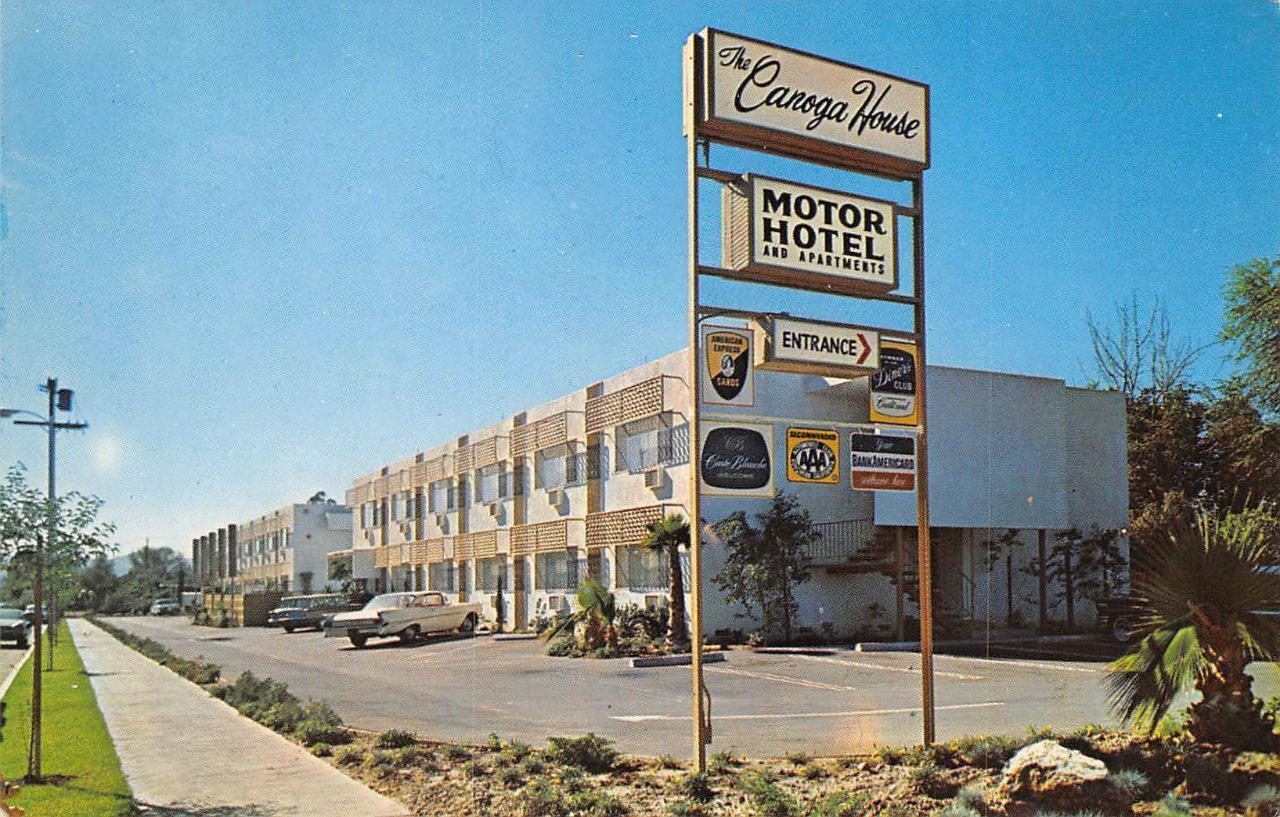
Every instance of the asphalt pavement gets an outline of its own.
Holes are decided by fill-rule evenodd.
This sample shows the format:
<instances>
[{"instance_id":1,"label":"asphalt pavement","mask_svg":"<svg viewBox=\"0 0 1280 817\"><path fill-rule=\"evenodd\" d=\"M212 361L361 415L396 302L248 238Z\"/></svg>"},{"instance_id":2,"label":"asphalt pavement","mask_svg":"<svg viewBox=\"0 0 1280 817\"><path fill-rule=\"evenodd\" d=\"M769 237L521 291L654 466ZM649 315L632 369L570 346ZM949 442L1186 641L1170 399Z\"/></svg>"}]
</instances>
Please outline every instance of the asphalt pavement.
<instances>
[{"instance_id":1,"label":"asphalt pavement","mask_svg":"<svg viewBox=\"0 0 1280 817\"><path fill-rule=\"evenodd\" d=\"M222 666L228 678L246 670L283 681L300 697L324 698L353 726L374 730L403 727L429 738L482 743L490 733L538 744L549 736L593 732L613 738L626 752L688 755L691 731L689 670L683 667L630 669L626 661L551 658L538 641L497 641L489 637L445 639L409 646L386 640L357 651L345 639L325 639L313 631L287 634L275 629L198 627L179 617L112 619L112 623L165 644L181 656L201 656ZM784 655L731 651L726 662L706 666L707 685L712 695L713 751L724 749L755 756L779 755L791 751L837 754L920 742L919 656L911 653L862 653L840 650L824 655ZM1113 723L1105 706L1102 662L936 656L937 733L944 739L970 734L1024 735L1030 727L1074 728L1091 723ZM1259 695L1280 692L1273 666L1254 666Z\"/></svg>"}]
</instances>

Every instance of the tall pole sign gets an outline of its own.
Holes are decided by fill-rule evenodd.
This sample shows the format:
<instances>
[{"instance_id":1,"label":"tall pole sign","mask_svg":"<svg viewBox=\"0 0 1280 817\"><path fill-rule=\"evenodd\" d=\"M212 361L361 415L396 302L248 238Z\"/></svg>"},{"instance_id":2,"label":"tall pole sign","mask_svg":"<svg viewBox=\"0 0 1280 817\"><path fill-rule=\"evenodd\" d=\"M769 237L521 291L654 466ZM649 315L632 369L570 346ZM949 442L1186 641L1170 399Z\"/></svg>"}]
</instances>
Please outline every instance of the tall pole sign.
<instances>
[{"instance_id":1,"label":"tall pole sign","mask_svg":"<svg viewBox=\"0 0 1280 817\"><path fill-rule=\"evenodd\" d=\"M788 428L785 455L787 481L838 485L842 445L848 443L851 482L858 490L916 490L920 592L923 743L934 742L932 576L926 459L923 173L930 165L929 88L923 83L738 35L706 28L690 37L684 47L684 132L686 137L689 319L689 379L694 391L690 423L691 623L695 770L704 772L711 727L702 667L702 542L705 523L700 511L702 494L770 496L778 453L746 424L711 423L700 429L703 402L733 405L752 401L749 369L741 366L744 352L757 369L867 379L872 397L868 420L897 426L897 431L872 425L845 439L830 429ZM701 305L699 283L703 275L908 306L913 310L910 330L861 326ZM770 153L853 173L911 183L911 202L906 204L710 166L712 143ZM721 184L722 258L720 266L703 264L699 249L699 182L704 180ZM900 294L898 222L911 220L912 290ZM730 327L702 327L703 319L727 316L745 320L752 338L744 340ZM729 469L728 464L749 462L754 468ZM723 456L731 446L740 456Z\"/></svg>"}]
</instances>

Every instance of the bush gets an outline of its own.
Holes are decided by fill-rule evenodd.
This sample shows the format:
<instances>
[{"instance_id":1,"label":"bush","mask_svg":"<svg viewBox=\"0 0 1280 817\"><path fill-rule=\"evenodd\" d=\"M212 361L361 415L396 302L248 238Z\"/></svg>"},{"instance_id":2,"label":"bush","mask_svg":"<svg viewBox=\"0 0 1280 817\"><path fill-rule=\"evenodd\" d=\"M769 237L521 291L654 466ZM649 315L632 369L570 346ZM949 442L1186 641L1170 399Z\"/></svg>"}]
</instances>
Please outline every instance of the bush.
<instances>
[{"instance_id":1,"label":"bush","mask_svg":"<svg viewBox=\"0 0 1280 817\"><path fill-rule=\"evenodd\" d=\"M487 776L488 770L482 761L477 759L466 762L462 767L462 771L465 777L475 779Z\"/></svg>"},{"instance_id":2,"label":"bush","mask_svg":"<svg viewBox=\"0 0 1280 817\"><path fill-rule=\"evenodd\" d=\"M360 748L349 746L345 746L334 753L334 759L336 763L346 766L351 766L359 764L363 761L365 753Z\"/></svg>"},{"instance_id":3,"label":"bush","mask_svg":"<svg viewBox=\"0 0 1280 817\"><path fill-rule=\"evenodd\" d=\"M684 768L684 764L680 759L668 754L664 754L656 757L656 762L659 768L669 770L679 770Z\"/></svg>"},{"instance_id":4,"label":"bush","mask_svg":"<svg viewBox=\"0 0 1280 817\"><path fill-rule=\"evenodd\" d=\"M514 788L520 787L523 783L525 778L519 766L506 765L501 768L498 774L498 780L507 787Z\"/></svg>"},{"instance_id":5,"label":"bush","mask_svg":"<svg viewBox=\"0 0 1280 817\"><path fill-rule=\"evenodd\" d=\"M544 780L538 780L530 783L518 796L517 803L521 817L567 817L569 810L565 795L558 788Z\"/></svg>"},{"instance_id":6,"label":"bush","mask_svg":"<svg viewBox=\"0 0 1280 817\"><path fill-rule=\"evenodd\" d=\"M545 752L546 757L553 762L575 767L594 773L604 773L612 770L619 755L611 740L590 733L580 737L550 737Z\"/></svg>"},{"instance_id":7,"label":"bush","mask_svg":"<svg viewBox=\"0 0 1280 817\"><path fill-rule=\"evenodd\" d=\"M579 651L572 636L561 636L550 642L546 650L546 655L554 657L576 657Z\"/></svg>"},{"instance_id":8,"label":"bush","mask_svg":"<svg viewBox=\"0 0 1280 817\"><path fill-rule=\"evenodd\" d=\"M708 768L711 773L716 774L726 774L741 765L741 760L732 754L726 751L721 751L712 755L708 762Z\"/></svg>"},{"instance_id":9,"label":"bush","mask_svg":"<svg viewBox=\"0 0 1280 817\"><path fill-rule=\"evenodd\" d=\"M546 765L538 757L530 756L518 764L518 768L525 774L532 777L542 774L546 771Z\"/></svg>"},{"instance_id":10,"label":"bush","mask_svg":"<svg viewBox=\"0 0 1280 817\"><path fill-rule=\"evenodd\" d=\"M953 801L935 815L935 817L981 817L981 812L976 811L967 805L956 801ZM1037 817L1046 817L1045 812L1040 812Z\"/></svg>"},{"instance_id":11,"label":"bush","mask_svg":"<svg viewBox=\"0 0 1280 817\"><path fill-rule=\"evenodd\" d=\"M470 758L470 752L466 747L454 744L450 744L445 747L443 751L445 756L449 761L458 762L464 761Z\"/></svg>"},{"instance_id":12,"label":"bush","mask_svg":"<svg viewBox=\"0 0 1280 817\"><path fill-rule=\"evenodd\" d=\"M676 793L692 801L702 803L710 802L714 798L715 793L710 784L708 776L704 773L695 772L678 778L672 787Z\"/></svg>"},{"instance_id":13,"label":"bush","mask_svg":"<svg viewBox=\"0 0 1280 817\"><path fill-rule=\"evenodd\" d=\"M985 798L981 790L974 786L970 785L962 788L956 793L953 803L959 807L962 807L978 814L985 814L987 810L987 806Z\"/></svg>"},{"instance_id":14,"label":"bush","mask_svg":"<svg viewBox=\"0 0 1280 817\"><path fill-rule=\"evenodd\" d=\"M531 755L532 749L528 744L518 740L513 740L504 744L501 749L501 753L504 759L513 763L518 763Z\"/></svg>"},{"instance_id":15,"label":"bush","mask_svg":"<svg viewBox=\"0 0 1280 817\"><path fill-rule=\"evenodd\" d=\"M393 749L406 747L416 744L416 739L414 735L407 731L396 729L389 729L379 734L375 740L375 747L382 749Z\"/></svg>"},{"instance_id":16,"label":"bush","mask_svg":"<svg viewBox=\"0 0 1280 817\"><path fill-rule=\"evenodd\" d=\"M793 798L777 786L773 775L763 772L750 772L742 777L740 785L751 801L757 817L800 817L800 809Z\"/></svg>"},{"instance_id":17,"label":"bush","mask_svg":"<svg viewBox=\"0 0 1280 817\"><path fill-rule=\"evenodd\" d=\"M621 817L629 813L629 809L620 801L614 797L598 790L586 790L570 795L567 805L571 814L583 817Z\"/></svg>"},{"instance_id":18,"label":"bush","mask_svg":"<svg viewBox=\"0 0 1280 817\"><path fill-rule=\"evenodd\" d=\"M319 757L328 757L333 754L332 745L321 742L311 745L311 751L314 756Z\"/></svg>"},{"instance_id":19,"label":"bush","mask_svg":"<svg viewBox=\"0 0 1280 817\"><path fill-rule=\"evenodd\" d=\"M1193 813L1190 804L1185 800L1170 792L1160 801L1153 813L1153 817L1192 817Z\"/></svg>"},{"instance_id":20,"label":"bush","mask_svg":"<svg viewBox=\"0 0 1280 817\"><path fill-rule=\"evenodd\" d=\"M1114 787L1128 803L1132 804L1140 799L1149 785L1150 781L1149 777L1141 771L1130 769L1121 769L1110 773L1107 778L1108 783Z\"/></svg>"},{"instance_id":21,"label":"bush","mask_svg":"<svg viewBox=\"0 0 1280 817\"><path fill-rule=\"evenodd\" d=\"M929 761L912 768L909 774L909 779L914 789L922 794L935 799L946 799L955 794L957 786L946 779L941 769L936 763Z\"/></svg>"},{"instance_id":22,"label":"bush","mask_svg":"<svg viewBox=\"0 0 1280 817\"><path fill-rule=\"evenodd\" d=\"M708 813L702 805L685 801L675 801L668 806L667 813L670 817L707 817Z\"/></svg>"},{"instance_id":23,"label":"bush","mask_svg":"<svg viewBox=\"0 0 1280 817\"><path fill-rule=\"evenodd\" d=\"M966 763L977 768L990 769L1002 767L1021 747L1021 742L1013 738L1002 736L971 736L959 739L953 743L954 750Z\"/></svg>"},{"instance_id":24,"label":"bush","mask_svg":"<svg viewBox=\"0 0 1280 817\"><path fill-rule=\"evenodd\" d=\"M279 701L272 704L259 714L258 719L262 724L275 731L285 733L292 733L295 729L302 717L302 708L296 698L286 701Z\"/></svg>"},{"instance_id":25,"label":"bush","mask_svg":"<svg viewBox=\"0 0 1280 817\"><path fill-rule=\"evenodd\" d=\"M862 793L844 792L838 792L829 795L817 803L811 817L859 817L867 802L867 795Z\"/></svg>"},{"instance_id":26,"label":"bush","mask_svg":"<svg viewBox=\"0 0 1280 817\"><path fill-rule=\"evenodd\" d=\"M811 755L801 752L789 752L784 756L787 762L794 766L802 766L810 762L812 758Z\"/></svg>"},{"instance_id":27,"label":"bush","mask_svg":"<svg viewBox=\"0 0 1280 817\"><path fill-rule=\"evenodd\" d=\"M651 643L664 640L669 624L669 613L667 607L663 606L654 609L628 604L618 610L617 625L620 632L638 637Z\"/></svg>"},{"instance_id":28,"label":"bush","mask_svg":"<svg viewBox=\"0 0 1280 817\"><path fill-rule=\"evenodd\" d=\"M1280 813L1280 789L1272 785L1262 785L1254 789L1240 802L1249 817L1274 817Z\"/></svg>"},{"instance_id":29,"label":"bush","mask_svg":"<svg viewBox=\"0 0 1280 817\"><path fill-rule=\"evenodd\" d=\"M302 708L301 717L294 730L294 737L302 743L309 746L317 743L344 744L351 742L351 736L344 727L341 719L328 704L322 701L308 701Z\"/></svg>"}]
</instances>

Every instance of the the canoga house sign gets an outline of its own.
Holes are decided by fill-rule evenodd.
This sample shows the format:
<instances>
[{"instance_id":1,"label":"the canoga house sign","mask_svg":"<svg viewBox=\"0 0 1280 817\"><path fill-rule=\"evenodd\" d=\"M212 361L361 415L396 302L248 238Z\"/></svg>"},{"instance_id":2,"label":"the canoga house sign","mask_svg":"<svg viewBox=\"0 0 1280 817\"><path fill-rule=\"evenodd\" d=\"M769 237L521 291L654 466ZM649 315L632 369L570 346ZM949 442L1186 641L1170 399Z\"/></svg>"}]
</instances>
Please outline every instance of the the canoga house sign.
<instances>
[{"instance_id":1,"label":"the canoga house sign","mask_svg":"<svg viewBox=\"0 0 1280 817\"><path fill-rule=\"evenodd\" d=\"M718 140L756 149L769 149L809 161L848 166L851 153L857 156L859 165L894 178L912 178L928 167L930 158L928 126L929 89L927 85L730 33L705 29L701 83L698 87L699 132Z\"/></svg>"}]
</instances>

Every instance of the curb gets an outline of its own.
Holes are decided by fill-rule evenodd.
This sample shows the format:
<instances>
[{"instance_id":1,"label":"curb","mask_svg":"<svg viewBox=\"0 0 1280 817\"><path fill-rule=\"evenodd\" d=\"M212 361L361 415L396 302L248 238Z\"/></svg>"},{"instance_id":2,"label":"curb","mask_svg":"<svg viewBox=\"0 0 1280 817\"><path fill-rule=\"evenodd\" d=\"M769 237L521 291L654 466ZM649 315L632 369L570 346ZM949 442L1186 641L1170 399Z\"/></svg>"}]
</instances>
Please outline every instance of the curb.
<instances>
[{"instance_id":1,"label":"curb","mask_svg":"<svg viewBox=\"0 0 1280 817\"><path fill-rule=\"evenodd\" d=\"M9 673L0 684L0 699L2 699L9 689L26 662L30 659L34 651L34 645L28 647L26 653L22 656Z\"/></svg>"},{"instance_id":2,"label":"curb","mask_svg":"<svg viewBox=\"0 0 1280 817\"><path fill-rule=\"evenodd\" d=\"M643 668L673 666L687 666L692 664L692 656L688 654L680 655L641 657L632 657L629 664L631 668ZM702 659L703 663L718 663L726 660L724 652L709 652L704 654Z\"/></svg>"},{"instance_id":3,"label":"curb","mask_svg":"<svg viewBox=\"0 0 1280 817\"><path fill-rule=\"evenodd\" d=\"M1011 639L991 640L990 645L994 647L1012 645L1074 643L1095 640L1098 636L1089 634L1061 634L1057 635L1037 636ZM919 641L904 641L902 642L859 642L854 645L854 652L918 652L921 646ZM934 652L942 649L973 648L985 647L988 642L982 639L970 639L966 640L934 641Z\"/></svg>"},{"instance_id":4,"label":"curb","mask_svg":"<svg viewBox=\"0 0 1280 817\"><path fill-rule=\"evenodd\" d=\"M760 647L751 649L753 653L762 654L798 655L809 656L827 656L836 654L840 651L831 648L813 647Z\"/></svg>"},{"instance_id":5,"label":"curb","mask_svg":"<svg viewBox=\"0 0 1280 817\"><path fill-rule=\"evenodd\" d=\"M518 641L535 640L540 637L534 633L501 633L492 635L493 641Z\"/></svg>"}]
</instances>

